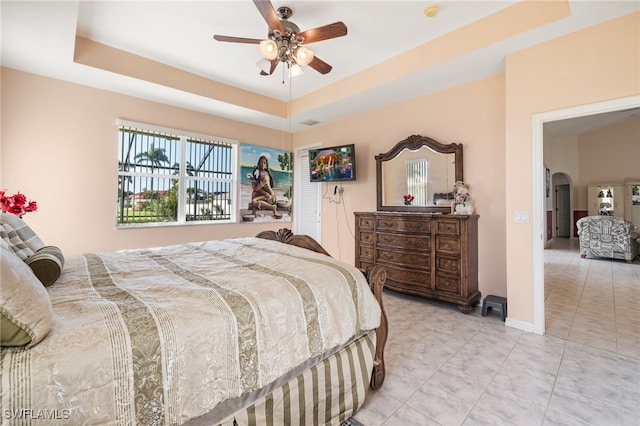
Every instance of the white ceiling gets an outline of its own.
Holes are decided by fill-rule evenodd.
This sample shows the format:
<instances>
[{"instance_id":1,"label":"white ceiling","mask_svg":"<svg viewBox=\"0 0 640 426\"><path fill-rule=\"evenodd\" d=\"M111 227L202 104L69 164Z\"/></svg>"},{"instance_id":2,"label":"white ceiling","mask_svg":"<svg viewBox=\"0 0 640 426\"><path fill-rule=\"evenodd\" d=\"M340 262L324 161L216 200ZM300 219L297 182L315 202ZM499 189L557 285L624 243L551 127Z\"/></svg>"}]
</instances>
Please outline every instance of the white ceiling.
<instances>
[{"instance_id":1,"label":"white ceiling","mask_svg":"<svg viewBox=\"0 0 640 426\"><path fill-rule=\"evenodd\" d=\"M279 129L285 125L284 119L186 92L73 62L75 39L77 35L223 83L283 101L300 98L449 32L512 5L517 1L480 0L458 1L380 1L362 0L338 1L272 0L273 7L290 6L294 12L291 19L302 31L342 20L348 28L347 36L308 45L316 55L333 66L333 70L324 76L307 67L304 75L284 84L281 64L272 76L260 76L255 63L261 58L256 45L218 42L212 39L214 34L252 38L265 38L268 30L264 20L251 0L215 1L13 1L1 0L2 43L1 58L3 66L190 109ZM640 9L638 0L570 0L571 16L466 55L312 110L291 118L291 131L306 129L300 122L311 119L326 122L503 71L505 56L509 53ZM435 18L427 18L423 11L430 4L438 4L441 10Z\"/></svg>"},{"instance_id":2,"label":"white ceiling","mask_svg":"<svg viewBox=\"0 0 640 426\"><path fill-rule=\"evenodd\" d=\"M640 115L640 108L633 108L629 109L615 111L604 113L589 115L549 122L544 124L544 130L547 135L556 138L568 137L591 131L609 125L625 120L631 117Z\"/></svg>"}]
</instances>

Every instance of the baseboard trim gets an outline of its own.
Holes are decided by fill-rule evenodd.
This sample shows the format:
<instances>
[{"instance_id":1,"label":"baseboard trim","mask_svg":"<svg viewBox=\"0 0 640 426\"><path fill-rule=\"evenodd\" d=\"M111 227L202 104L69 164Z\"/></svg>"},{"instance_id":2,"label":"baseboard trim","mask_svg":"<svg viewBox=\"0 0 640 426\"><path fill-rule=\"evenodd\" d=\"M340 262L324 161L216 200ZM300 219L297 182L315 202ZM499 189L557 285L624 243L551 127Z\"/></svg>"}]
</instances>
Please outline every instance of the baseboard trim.
<instances>
[{"instance_id":1,"label":"baseboard trim","mask_svg":"<svg viewBox=\"0 0 640 426\"><path fill-rule=\"evenodd\" d=\"M535 329L534 324L521 321L517 320L507 317L504 325L514 328L527 332L536 333Z\"/></svg>"}]
</instances>

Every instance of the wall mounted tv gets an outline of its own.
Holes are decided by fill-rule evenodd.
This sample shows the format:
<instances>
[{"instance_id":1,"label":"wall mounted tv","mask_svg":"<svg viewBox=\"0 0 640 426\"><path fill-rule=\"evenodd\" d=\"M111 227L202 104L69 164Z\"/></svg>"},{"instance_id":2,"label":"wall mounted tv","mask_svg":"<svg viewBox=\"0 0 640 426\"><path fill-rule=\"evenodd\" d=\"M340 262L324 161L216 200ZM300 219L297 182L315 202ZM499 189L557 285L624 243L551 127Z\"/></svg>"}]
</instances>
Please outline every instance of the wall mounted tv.
<instances>
[{"instance_id":1,"label":"wall mounted tv","mask_svg":"<svg viewBox=\"0 0 640 426\"><path fill-rule=\"evenodd\" d=\"M356 179L356 169L354 144L348 144L331 147L314 149L309 150L310 182L316 182L350 181Z\"/></svg>"}]
</instances>

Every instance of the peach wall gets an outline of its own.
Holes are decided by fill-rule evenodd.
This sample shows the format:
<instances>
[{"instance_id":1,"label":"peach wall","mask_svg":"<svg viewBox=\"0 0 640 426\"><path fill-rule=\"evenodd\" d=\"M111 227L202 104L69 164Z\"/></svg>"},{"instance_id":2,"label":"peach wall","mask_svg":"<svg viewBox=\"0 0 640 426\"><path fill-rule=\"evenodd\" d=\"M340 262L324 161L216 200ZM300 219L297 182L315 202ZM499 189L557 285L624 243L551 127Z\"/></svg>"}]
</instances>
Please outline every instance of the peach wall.
<instances>
[{"instance_id":1,"label":"peach wall","mask_svg":"<svg viewBox=\"0 0 640 426\"><path fill-rule=\"evenodd\" d=\"M116 118L234 139L253 144L282 148L282 132L151 102L118 94L3 68L1 85L2 95L2 134L0 187L14 192L19 190L38 202L38 212L28 214L25 219L41 236L45 243L59 246L66 255L140 247L150 247L185 242L241 236L252 236L265 229L278 229L282 224L256 224L195 225L137 229L116 229L114 203L117 196L117 133Z\"/></svg>"},{"instance_id":2,"label":"peach wall","mask_svg":"<svg viewBox=\"0 0 640 426\"><path fill-rule=\"evenodd\" d=\"M577 136L570 136L561 138L549 138L545 137L544 144L544 164L549 167L552 177L554 173L564 173L571 179L572 187L572 205L573 209L577 209L576 182L579 182L580 177L579 173L578 148L578 140ZM552 210L553 206L553 194L547 201L547 210ZM555 180L552 185L556 184Z\"/></svg>"},{"instance_id":3,"label":"peach wall","mask_svg":"<svg viewBox=\"0 0 640 426\"><path fill-rule=\"evenodd\" d=\"M350 263L354 263L354 211L376 211L375 161L374 156L390 149L399 141L410 135L417 134L430 137L443 143L462 143L464 148L465 179L470 185L470 192L474 196L479 220L479 290L484 294L506 295L505 241L504 224L505 219L504 174L504 74L498 74L490 77L351 117L326 125L320 125L295 135L294 142L297 147L318 143L329 146L345 143L356 143L357 168L357 181L344 183L344 204L339 205L325 200L323 206L322 243L331 254Z\"/></svg>"},{"instance_id":4,"label":"peach wall","mask_svg":"<svg viewBox=\"0 0 640 426\"><path fill-rule=\"evenodd\" d=\"M506 194L506 218L511 218L515 210L524 210L533 214L532 177L533 152L532 127L532 118L535 114L632 96L640 94L640 13L634 13L520 51L507 56L506 63ZM511 220L506 220L507 248L507 270L509 309L509 318L524 324L532 324L534 315L533 296L533 224L516 224Z\"/></svg>"},{"instance_id":5,"label":"peach wall","mask_svg":"<svg viewBox=\"0 0 640 426\"><path fill-rule=\"evenodd\" d=\"M601 183L622 183L627 179L640 180L640 115L618 123L580 135L579 140L579 163L581 179L579 188L577 188L580 208L588 209L587 190L589 185Z\"/></svg>"},{"instance_id":6,"label":"peach wall","mask_svg":"<svg viewBox=\"0 0 640 426\"><path fill-rule=\"evenodd\" d=\"M568 137L554 138L545 135L544 146L544 163L551 169L551 173L561 172L567 174L571 179L572 185L572 206L574 210L588 210L587 190L589 185L599 183L621 183L628 179L640 180L640 116L637 116L595 130ZM547 207L552 208L551 200Z\"/></svg>"}]
</instances>

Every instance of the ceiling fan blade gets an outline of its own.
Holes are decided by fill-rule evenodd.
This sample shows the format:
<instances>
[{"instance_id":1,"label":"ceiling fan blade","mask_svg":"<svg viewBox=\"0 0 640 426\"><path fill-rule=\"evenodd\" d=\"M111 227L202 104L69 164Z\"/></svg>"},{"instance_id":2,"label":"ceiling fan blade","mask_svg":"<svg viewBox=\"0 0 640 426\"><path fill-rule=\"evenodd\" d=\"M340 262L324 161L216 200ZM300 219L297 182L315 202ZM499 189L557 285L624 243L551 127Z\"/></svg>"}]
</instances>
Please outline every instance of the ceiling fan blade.
<instances>
[{"instance_id":1,"label":"ceiling fan blade","mask_svg":"<svg viewBox=\"0 0 640 426\"><path fill-rule=\"evenodd\" d=\"M339 21L334 23L301 32L299 35L305 38L304 44L312 43L333 38L344 36L347 34L347 27L343 22Z\"/></svg>"},{"instance_id":2,"label":"ceiling fan blade","mask_svg":"<svg viewBox=\"0 0 640 426\"><path fill-rule=\"evenodd\" d=\"M214 35L214 39L218 41L225 42L245 43L250 44L258 44L263 40L259 39L245 38L229 36L218 35Z\"/></svg>"},{"instance_id":3,"label":"ceiling fan blade","mask_svg":"<svg viewBox=\"0 0 640 426\"><path fill-rule=\"evenodd\" d=\"M260 74L261 75L265 76L270 75L272 75L279 62L278 58L274 58L276 59L271 60L271 65L269 73L264 72L266 71L261 71Z\"/></svg>"},{"instance_id":4,"label":"ceiling fan blade","mask_svg":"<svg viewBox=\"0 0 640 426\"><path fill-rule=\"evenodd\" d=\"M314 69L322 74L326 74L330 72L332 70L332 66L320 59L316 56L315 55L313 59L308 65L308 66Z\"/></svg>"},{"instance_id":5,"label":"ceiling fan blade","mask_svg":"<svg viewBox=\"0 0 640 426\"><path fill-rule=\"evenodd\" d=\"M265 20L271 30L277 30L284 34L284 31L277 13L269 0L252 0Z\"/></svg>"}]
</instances>

